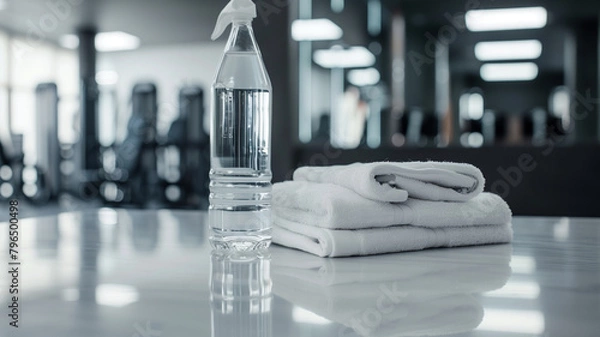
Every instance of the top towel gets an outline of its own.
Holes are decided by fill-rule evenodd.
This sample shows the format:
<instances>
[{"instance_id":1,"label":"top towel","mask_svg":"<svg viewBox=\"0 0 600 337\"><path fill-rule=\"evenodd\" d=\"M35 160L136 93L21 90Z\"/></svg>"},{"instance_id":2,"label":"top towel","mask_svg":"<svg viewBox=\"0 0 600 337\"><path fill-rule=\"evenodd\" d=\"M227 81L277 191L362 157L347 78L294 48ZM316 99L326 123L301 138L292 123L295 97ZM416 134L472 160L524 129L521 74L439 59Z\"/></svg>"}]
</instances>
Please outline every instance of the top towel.
<instances>
[{"instance_id":1,"label":"top towel","mask_svg":"<svg viewBox=\"0 0 600 337\"><path fill-rule=\"evenodd\" d=\"M402 163L390 162L378 162L374 163L359 163L343 166L315 167L301 167L294 172L293 180L336 184L350 189L365 198L377 201L388 202L403 202L410 198L434 201L441 201L460 202L469 200L480 194L483 190L485 181L483 175L479 169L469 164L442 162L406 162Z\"/></svg>"}]
</instances>

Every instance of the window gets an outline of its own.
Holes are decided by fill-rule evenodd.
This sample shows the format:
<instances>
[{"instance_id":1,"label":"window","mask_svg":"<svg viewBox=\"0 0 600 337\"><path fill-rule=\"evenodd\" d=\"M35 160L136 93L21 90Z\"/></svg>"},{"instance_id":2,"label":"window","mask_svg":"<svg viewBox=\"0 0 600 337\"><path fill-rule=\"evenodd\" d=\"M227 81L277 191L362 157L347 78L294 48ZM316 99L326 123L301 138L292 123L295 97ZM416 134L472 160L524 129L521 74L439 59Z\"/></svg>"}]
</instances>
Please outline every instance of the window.
<instances>
[{"instance_id":1,"label":"window","mask_svg":"<svg viewBox=\"0 0 600 337\"><path fill-rule=\"evenodd\" d=\"M5 144L10 141L9 139L10 135L8 126L9 120L9 113L8 78L8 36L0 31L0 141Z\"/></svg>"},{"instance_id":2,"label":"window","mask_svg":"<svg viewBox=\"0 0 600 337\"><path fill-rule=\"evenodd\" d=\"M8 144L10 141L10 136L8 124L9 124L9 120L8 91L6 87L0 85L0 142L3 144Z\"/></svg>"},{"instance_id":3,"label":"window","mask_svg":"<svg viewBox=\"0 0 600 337\"><path fill-rule=\"evenodd\" d=\"M4 32L0 31L0 139L5 143L10 141L10 134L23 134L23 148L26 164L34 164L36 160L35 134L36 108L35 90L38 84L52 82L57 84L60 97L58 111L59 124L58 131L60 141L64 143L74 143L76 136L73 128L75 116L79 108L78 94L79 90L78 71L78 60L75 51L63 49L48 43L38 42L33 45L29 43L23 38L16 36L11 36Z\"/></svg>"},{"instance_id":4,"label":"window","mask_svg":"<svg viewBox=\"0 0 600 337\"><path fill-rule=\"evenodd\" d=\"M56 82L60 99L58 109L58 132L60 142L66 144L72 144L76 142L78 137L77 132L74 127L76 116L79 110L79 88L78 57L73 51L67 50L58 50L56 57Z\"/></svg>"},{"instance_id":5,"label":"window","mask_svg":"<svg viewBox=\"0 0 600 337\"><path fill-rule=\"evenodd\" d=\"M44 82L51 82L56 80L55 72L56 72L56 48L44 43L37 43L35 46L29 47L26 41L20 38L13 38L11 42L10 55L10 85L18 89L34 89L37 84ZM18 47L20 46L26 46L28 47Z\"/></svg>"},{"instance_id":6,"label":"window","mask_svg":"<svg viewBox=\"0 0 600 337\"><path fill-rule=\"evenodd\" d=\"M36 120L34 119L35 107L35 94L34 90L13 90L11 94L11 103L10 107L11 123L11 130L13 134L23 134L23 149L25 156L24 160L26 164L31 164L35 163L36 156L35 149L35 124L31 122Z\"/></svg>"},{"instance_id":7,"label":"window","mask_svg":"<svg viewBox=\"0 0 600 337\"><path fill-rule=\"evenodd\" d=\"M7 35L0 31L0 86L6 86L8 83L8 45L9 43Z\"/></svg>"}]
</instances>

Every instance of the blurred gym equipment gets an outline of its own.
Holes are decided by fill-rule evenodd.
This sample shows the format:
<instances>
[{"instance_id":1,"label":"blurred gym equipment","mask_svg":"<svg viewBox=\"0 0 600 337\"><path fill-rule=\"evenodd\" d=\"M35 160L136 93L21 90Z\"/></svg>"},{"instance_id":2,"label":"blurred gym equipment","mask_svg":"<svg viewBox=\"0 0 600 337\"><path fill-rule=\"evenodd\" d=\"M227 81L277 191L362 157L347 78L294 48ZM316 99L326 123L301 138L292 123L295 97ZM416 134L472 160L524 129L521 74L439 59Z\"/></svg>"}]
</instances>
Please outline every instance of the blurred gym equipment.
<instances>
[{"instance_id":1,"label":"blurred gym equipment","mask_svg":"<svg viewBox=\"0 0 600 337\"><path fill-rule=\"evenodd\" d=\"M399 121L398 131L396 134L396 138L401 137L399 136L404 134L403 143L396 145L397 146L407 145L408 146L417 146L438 145L440 141L439 133L440 129L439 122L439 118L431 111L424 111L419 107L413 107L403 114Z\"/></svg>"},{"instance_id":2,"label":"blurred gym equipment","mask_svg":"<svg viewBox=\"0 0 600 337\"><path fill-rule=\"evenodd\" d=\"M201 87L195 86L189 86L181 89L179 95L179 118L173 122L168 133L166 141L162 146L164 166L163 179L163 192L164 201L175 206L186 207L203 208L207 206L208 196L208 178L210 167L209 136L204 127L205 112L204 107L204 93Z\"/></svg>"},{"instance_id":3,"label":"blurred gym equipment","mask_svg":"<svg viewBox=\"0 0 600 337\"><path fill-rule=\"evenodd\" d=\"M4 201L9 199L15 195L15 191L13 182L14 178L14 170L11 164L11 161L6 152L3 145L0 141L0 201Z\"/></svg>"},{"instance_id":4,"label":"blurred gym equipment","mask_svg":"<svg viewBox=\"0 0 600 337\"><path fill-rule=\"evenodd\" d=\"M135 85L132 91L132 114L127 125L127 135L124 141L114 148L114 161L113 166L103 162L103 181L100 186L100 194L106 203L113 204L132 204L140 206L146 206L157 201L158 194L157 190L159 181L157 173L157 163L156 150L157 146L156 135L157 107L157 90L155 85L151 83L140 83Z\"/></svg>"},{"instance_id":5,"label":"blurred gym equipment","mask_svg":"<svg viewBox=\"0 0 600 337\"><path fill-rule=\"evenodd\" d=\"M62 190L60 169L61 163L60 143L58 137L58 92L56 83L41 83L36 87L35 94L36 99L35 116L35 165L25 165L22 172L22 185L14 185L20 186L25 197L30 201L36 204L41 204L56 200Z\"/></svg>"},{"instance_id":6,"label":"blurred gym equipment","mask_svg":"<svg viewBox=\"0 0 600 337\"><path fill-rule=\"evenodd\" d=\"M524 119L524 133L525 137L529 140L532 145L542 145L546 142L548 135L547 136L548 122L548 114L546 110L540 107L532 109L525 114Z\"/></svg>"}]
</instances>

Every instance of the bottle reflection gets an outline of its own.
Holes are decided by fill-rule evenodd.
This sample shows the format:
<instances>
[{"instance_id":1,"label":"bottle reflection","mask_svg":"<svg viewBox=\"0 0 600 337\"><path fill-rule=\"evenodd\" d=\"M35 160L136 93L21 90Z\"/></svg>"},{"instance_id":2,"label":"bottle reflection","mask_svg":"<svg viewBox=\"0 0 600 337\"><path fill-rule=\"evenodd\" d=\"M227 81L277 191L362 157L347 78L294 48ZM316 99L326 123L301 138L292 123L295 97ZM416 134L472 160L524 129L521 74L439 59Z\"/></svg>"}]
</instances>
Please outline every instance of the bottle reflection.
<instances>
[{"instance_id":1,"label":"bottle reflection","mask_svg":"<svg viewBox=\"0 0 600 337\"><path fill-rule=\"evenodd\" d=\"M210 279L211 303L212 337L272 337L272 284L270 272L270 256L265 253L252 252L244 253L225 253L213 251L211 258L211 275Z\"/></svg>"},{"instance_id":2,"label":"bottle reflection","mask_svg":"<svg viewBox=\"0 0 600 337\"><path fill-rule=\"evenodd\" d=\"M98 285L98 260L100 249L101 249L98 243L100 242L100 231L98 223L85 224L82 222L80 226L81 239L80 254L80 268L78 298L78 303L83 306L89 306L90 310L95 310L95 305L89 305L96 302L96 294L95 290Z\"/></svg>"}]
</instances>

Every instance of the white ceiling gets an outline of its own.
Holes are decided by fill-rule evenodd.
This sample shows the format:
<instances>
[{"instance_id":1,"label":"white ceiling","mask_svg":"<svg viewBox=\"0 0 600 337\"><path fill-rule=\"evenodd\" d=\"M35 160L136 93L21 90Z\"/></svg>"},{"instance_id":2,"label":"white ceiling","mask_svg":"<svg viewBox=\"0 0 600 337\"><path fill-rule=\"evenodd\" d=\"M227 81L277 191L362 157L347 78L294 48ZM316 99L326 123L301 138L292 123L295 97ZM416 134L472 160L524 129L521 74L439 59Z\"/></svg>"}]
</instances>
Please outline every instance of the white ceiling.
<instances>
[{"instance_id":1,"label":"white ceiling","mask_svg":"<svg viewBox=\"0 0 600 337\"><path fill-rule=\"evenodd\" d=\"M40 34L51 40L57 41L59 37L65 34L74 33L78 27L85 26L97 27L98 31L124 31L139 36L144 45L179 43L188 43L202 41L208 41L218 14L228 0L4 0L5 4L4 10L0 10L0 27L16 33L27 34L35 38ZM48 4L62 4L57 8L53 8Z\"/></svg>"}]
</instances>

